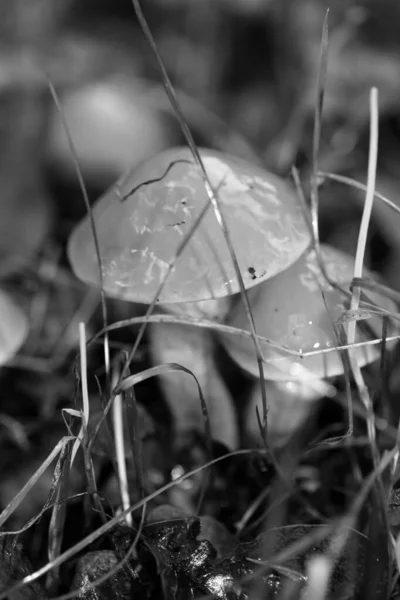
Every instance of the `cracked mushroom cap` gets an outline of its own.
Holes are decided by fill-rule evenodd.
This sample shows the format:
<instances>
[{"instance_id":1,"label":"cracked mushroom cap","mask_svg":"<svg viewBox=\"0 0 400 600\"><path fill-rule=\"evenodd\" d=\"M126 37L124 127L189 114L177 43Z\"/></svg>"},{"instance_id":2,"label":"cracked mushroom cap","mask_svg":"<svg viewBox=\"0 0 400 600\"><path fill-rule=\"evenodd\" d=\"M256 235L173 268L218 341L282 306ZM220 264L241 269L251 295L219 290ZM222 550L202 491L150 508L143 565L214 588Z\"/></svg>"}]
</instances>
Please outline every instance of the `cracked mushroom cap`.
<instances>
[{"instance_id":1,"label":"cracked mushroom cap","mask_svg":"<svg viewBox=\"0 0 400 600\"><path fill-rule=\"evenodd\" d=\"M5 292L0 290L0 366L4 365L15 355L26 339L29 329L27 317L21 310Z\"/></svg>"},{"instance_id":2,"label":"cracked mushroom cap","mask_svg":"<svg viewBox=\"0 0 400 600\"><path fill-rule=\"evenodd\" d=\"M201 173L188 148L180 147L167 150L142 163L124 176L102 196L93 208L93 215L99 240L105 291L108 295L136 302L150 303L177 252L179 246L205 205L209 202ZM286 269L298 259L309 243L310 237L294 192L282 179L241 159L208 149L199 150L212 185L217 189L220 203L246 286L250 288ZM239 292L239 288L229 251L211 205L204 218L177 262L158 301L165 303L199 301L219 298ZM68 255L73 269L78 278L90 284L98 285L99 281L95 249L89 221L86 217L74 230L69 240Z\"/></svg>"},{"instance_id":3,"label":"cracked mushroom cap","mask_svg":"<svg viewBox=\"0 0 400 600\"><path fill-rule=\"evenodd\" d=\"M248 295L255 323L257 334L295 351L304 353L336 347L337 343L333 323L338 323L350 302L346 296L328 284L318 265L315 250L309 250L288 269L257 288L249 291ZM343 374L343 364L338 351L301 358L292 357L281 353L268 344L260 343L265 359L280 359L264 364L265 379L279 381L300 380L312 372L317 378L332 377ZM354 259L330 246L322 245L321 254L329 278L348 291L354 272ZM251 339L225 334L219 334L225 348L235 362L252 375L259 377L255 348ZM382 337L382 318L378 316L358 322L356 343ZM248 321L240 300L231 311L226 324L249 331ZM359 366L364 366L380 357L380 344L356 348ZM368 291L368 298L379 307L391 311L396 311L396 306L390 299ZM392 319L388 328L388 336L398 332ZM372 273L364 269L365 276L373 279ZM308 370L305 374L301 367ZM364 330L367 325L370 331Z\"/></svg>"}]
</instances>

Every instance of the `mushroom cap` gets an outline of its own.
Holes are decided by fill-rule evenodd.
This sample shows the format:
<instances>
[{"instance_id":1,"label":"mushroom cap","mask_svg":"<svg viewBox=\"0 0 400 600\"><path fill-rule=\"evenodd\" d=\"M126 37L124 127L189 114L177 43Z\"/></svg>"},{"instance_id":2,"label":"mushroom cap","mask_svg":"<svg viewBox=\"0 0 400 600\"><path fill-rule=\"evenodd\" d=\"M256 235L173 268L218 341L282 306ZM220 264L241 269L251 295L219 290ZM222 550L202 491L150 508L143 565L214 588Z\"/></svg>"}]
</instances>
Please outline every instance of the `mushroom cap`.
<instances>
[{"instance_id":1,"label":"mushroom cap","mask_svg":"<svg viewBox=\"0 0 400 600\"><path fill-rule=\"evenodd\" d=\"M67 122L85 177L98 180L100 176L113 179L133 164L137 164L167 146L168 129L161 115L148 103L148 91L145 86L133 78L117 76L89 83L77 89L67 91L63 99L63 115ZM49 127L48 152L50 161L65 170L74 172L68 140L58 111L54 110Z\"/></svg>"},{"instance_id":2,"label":"mushroom cap","mask_svg":"<svg viewBox=\"0 0 400 600\"><path fill-rule=\"evenodd\" d=\"M27 317L22 311L4 291L0 290L0 366L6 364L17 352L24 342L27 336L29 328Z\"/></svg>"},{"instance_id":3,"label":"mushroom cap","mask_svg":"<svg viewBox=\"0 0 400 600\"><path fill-rule=\"evenodd\" d=\"M349 301L344 294L330 286L324 277L318 265L315 250L308 250L298 261L285 271L248 293L257 333L292 350L306 352L336 347L337 343L333 325L349 307ZM309 371L319 378L336 376L343 373L343 365L339 352L333 352L302 358L288 355L278 351L269 344L261 343L265 359L280 359L264 364L265 379L279 381L297 380L310 376ZM348 291L354 272L354 260L346 254L324 244L321 248L321 255L329 278ZM256 353L252 340L226 334L219 334L228 353L242 368L258 378L259 375ZM374 317L358 323L356 343L381 337L382 329L382 318ZM370 345L356 348L358 364L363 367L378 358L380 354L380 345ZM232 326L249 330L247 318L241 302L237 302L226 321ZM376 293L368 292L368 298L383 309L396 311L396 305L390 300ZM368 335L361 323L368 324L374 336ZM365 269L365 276L373 278L372 274ZM393 332L389 324L389 335Z\"/></svg>"},{"instance_id":4,"label":"mushroom cap","mask_svg":"<svg viewBox=\"0 0 400 600\"><path fill-rule=\"evenodd\" d=\"M180 147L167 150L142 163L124 176L102 196L93 208L93 216L99 240L105 291L108 295L136 302L149 303L155 295L179 247L198 216L209 201L201 173L188 148ZM246 287L250 288L286 269L302 254L311 239L294 192L282 179L241 159L208 149L199 149L212 185L218 189L221 210L225 218ZM239 287L229 251L211 205L177 262L158 301L166 303L198 301L219 298L239 292ZM72 233L68 247L69 258L77 278L94 285L99 285L98 268L89 219L85 218Z\"/></svg>"}]
</instances>

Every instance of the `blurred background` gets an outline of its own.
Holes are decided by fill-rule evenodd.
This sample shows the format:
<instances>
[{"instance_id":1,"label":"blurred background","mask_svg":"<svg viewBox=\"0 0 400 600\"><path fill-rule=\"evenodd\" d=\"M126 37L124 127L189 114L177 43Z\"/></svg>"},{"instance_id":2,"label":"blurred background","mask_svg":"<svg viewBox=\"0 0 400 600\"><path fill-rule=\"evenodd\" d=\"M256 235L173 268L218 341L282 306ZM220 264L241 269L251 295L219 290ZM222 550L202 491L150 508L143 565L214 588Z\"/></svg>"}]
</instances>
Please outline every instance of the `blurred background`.
<instances>
[{"instance_id":1,"label":"blurred background","mask_svg":"<svg viewBox=\"0 0 400 600\"><path fill-rule=\"evenodd\" d=\"M369 92L371 85L379 87L380 115L380 148L378 189L398 203L398 184L400 61L398 34L400 7L396 0L335 0L334 4L324 0L147 0L143 7L165 64L177 91L188 122L198 143L221 149L262 164L285 177L290 175L291 165L297 165L307 190L310 164L313 117L322 22L329 7L329 63L320 158L320 169L352 177L365 183L368 146ZM26 264L56 241L62 245L73 223L85 212L66 135L48 88L47 76L58 92L89 190L93 201L123 170L164 148L184 141L161 85L157 67L138 26L130 0L85 0L16 0L11 4L3 0L0 4L0 125L2 149L0 156L0 271L6 271ZM325 183L321 189L321 238L347 250L354 251L363 195L341 184ZM397 219L378 201L371 230L368 262L392 285L399 289L400 251Z\"/></svg>"}]
</instances>

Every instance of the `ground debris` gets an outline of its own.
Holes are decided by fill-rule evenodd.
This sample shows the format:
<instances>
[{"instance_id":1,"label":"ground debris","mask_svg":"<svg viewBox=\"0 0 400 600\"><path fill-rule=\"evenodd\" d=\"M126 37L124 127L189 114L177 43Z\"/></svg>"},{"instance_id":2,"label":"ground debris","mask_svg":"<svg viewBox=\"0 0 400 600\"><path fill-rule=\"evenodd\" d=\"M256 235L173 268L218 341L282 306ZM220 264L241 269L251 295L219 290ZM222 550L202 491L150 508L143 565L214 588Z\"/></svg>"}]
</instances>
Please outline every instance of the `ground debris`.
<instances>
[{"instance_id":1,"label":"ground debris","mask_svg":"<svg viewBox=\"0 0 400 600\"><path fill-rule=\"evenodd\" d=\"M32 574L33 570L31 564L24 554L23 549L16 536L7 535L0 537L0 593L11 587L25 577ZM38 582L32 582L18 590L9 594L9 600L45 600L47 597L43 588Z\"/></svg>"}]
</instances>

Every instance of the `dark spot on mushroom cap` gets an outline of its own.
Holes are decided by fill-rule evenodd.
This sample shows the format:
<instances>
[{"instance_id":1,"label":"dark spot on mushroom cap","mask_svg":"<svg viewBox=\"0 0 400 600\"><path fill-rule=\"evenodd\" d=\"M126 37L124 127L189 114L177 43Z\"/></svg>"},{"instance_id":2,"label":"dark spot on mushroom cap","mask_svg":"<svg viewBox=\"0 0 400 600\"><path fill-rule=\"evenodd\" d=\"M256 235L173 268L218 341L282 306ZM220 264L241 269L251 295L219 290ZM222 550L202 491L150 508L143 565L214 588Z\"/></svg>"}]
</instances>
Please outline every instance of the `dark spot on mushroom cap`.
<instances>
[{"instance_id":1,"label":"dark spot on mushroom cap","mask_svg":"<svg viewBox=\"0 0 400 600\"><path fill-rule=\"evenodd\" d=\"M254 267L250 267L248 268L248 272L250 275L252 280L255 280L257 278L256 273Z\"/></svg>"}]
</instances>

